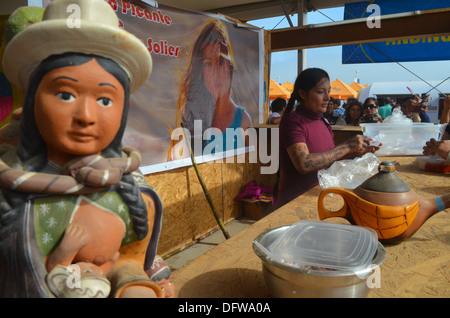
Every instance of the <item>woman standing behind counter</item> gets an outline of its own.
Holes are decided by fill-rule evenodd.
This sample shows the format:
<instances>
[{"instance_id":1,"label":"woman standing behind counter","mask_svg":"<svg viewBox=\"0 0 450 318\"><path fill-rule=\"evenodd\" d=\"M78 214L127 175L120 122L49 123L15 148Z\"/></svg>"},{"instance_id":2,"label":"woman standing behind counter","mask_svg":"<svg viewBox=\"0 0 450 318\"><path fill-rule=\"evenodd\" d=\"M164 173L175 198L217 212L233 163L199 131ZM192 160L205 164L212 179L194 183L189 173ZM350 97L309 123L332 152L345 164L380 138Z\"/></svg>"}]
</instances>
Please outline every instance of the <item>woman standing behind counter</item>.
<instances>
[{"instance_id":1,"label":"woman standing behind counter","mask_svg":"<svg viewBox=\"0 0 450 318\"><path fill-rule=\"evenodd\" d=\"M294 88L279 127L280 131L280 141L279 145L280 157L280 168L277 183L275 187L275 208L278 208L318 185L317 171L327 167L337 160L361 156L369 152L373 153L380 148L370 146L371 137L357 135L349 139L341 145L335 146L331 127L321 116L326 111L330 96L330 80L326 71L316 68L310 68L301 72L295 81Z\"/></svg>"}]
</instances>

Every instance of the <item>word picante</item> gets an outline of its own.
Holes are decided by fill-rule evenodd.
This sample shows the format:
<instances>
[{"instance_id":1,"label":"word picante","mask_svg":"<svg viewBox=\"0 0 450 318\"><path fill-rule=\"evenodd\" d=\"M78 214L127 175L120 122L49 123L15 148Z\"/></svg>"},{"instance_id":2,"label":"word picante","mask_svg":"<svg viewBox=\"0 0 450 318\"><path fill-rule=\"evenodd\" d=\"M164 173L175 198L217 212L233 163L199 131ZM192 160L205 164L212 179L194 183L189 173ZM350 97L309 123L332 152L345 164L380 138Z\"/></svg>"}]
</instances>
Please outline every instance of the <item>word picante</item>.
<instances>
[{"instance_id":1,"label":"word picante","mask_svg":"<svg viewBox=\"0 0 450 318\"><path fill-rule=\"evenodd\" d=\"M155 42L151 39L153 38L148 38L147 41L147 47L149 52L161 55L174 57L178 57L180 49L180 47L178 46L169 45L166 40L160 40L159 42Z\"/></svg>"},{"instance_id":2,"label":"word picante","mask_svg":"<svg viewBox=\"0 0 450 318\"><path fill-rule=\"evenodd\" d=\"M167 25L170 26L172 23L172 19L169 15L164 14L159 10L153 12L135 5L125 0L122 0L121 13L124 14L131 14L131 16L135 16L139 18L145 18L146 20ZM118 11L118 0L108 0L109 5L110 4L114 11Z\"/></svg>"},{"instance_id":3,"label":"word picante","mask_svg":"<svg viewBox=\"0 0 450 318\"><path fill-rule=\"evenodd\" d=\"M424 37L420 38L400 39L392 41L388 41L387 40L386 45L412 44L425 43L450 42L450 36L438 36L434 37Z\"/></svg>"}]
</instances>

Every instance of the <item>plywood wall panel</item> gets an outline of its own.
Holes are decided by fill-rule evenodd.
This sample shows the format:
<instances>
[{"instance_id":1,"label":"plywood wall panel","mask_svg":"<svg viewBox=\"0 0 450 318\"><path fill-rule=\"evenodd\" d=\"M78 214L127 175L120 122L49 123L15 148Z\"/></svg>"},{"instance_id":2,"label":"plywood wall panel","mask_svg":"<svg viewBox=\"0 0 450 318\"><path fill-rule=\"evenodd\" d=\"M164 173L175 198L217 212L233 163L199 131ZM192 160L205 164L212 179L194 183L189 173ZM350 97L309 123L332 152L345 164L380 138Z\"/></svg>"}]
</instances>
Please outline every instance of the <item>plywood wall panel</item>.
<instances>
[{"instance_id":1,"label":"plywood wall panel","mask_svg":"<svg viewBox=\"0 0 450 318\"><path fill-rule=\"evenodd\" d=\"M218 228L217 224L193 167L191 166L163 172L146 175L147 182L157 191L162 200L164 207L163 223L158 252L162 256L189 245L199 238ZM256 180L261 184L261 179L268 178L260 175L259 164L246 161L238 164L235 159L235 163L217 162L201 164L198 167L216 209L224 223L241 216L241 203L234 198L240 193L246 184L252 180Z\"/></svg>"}]
</instances>

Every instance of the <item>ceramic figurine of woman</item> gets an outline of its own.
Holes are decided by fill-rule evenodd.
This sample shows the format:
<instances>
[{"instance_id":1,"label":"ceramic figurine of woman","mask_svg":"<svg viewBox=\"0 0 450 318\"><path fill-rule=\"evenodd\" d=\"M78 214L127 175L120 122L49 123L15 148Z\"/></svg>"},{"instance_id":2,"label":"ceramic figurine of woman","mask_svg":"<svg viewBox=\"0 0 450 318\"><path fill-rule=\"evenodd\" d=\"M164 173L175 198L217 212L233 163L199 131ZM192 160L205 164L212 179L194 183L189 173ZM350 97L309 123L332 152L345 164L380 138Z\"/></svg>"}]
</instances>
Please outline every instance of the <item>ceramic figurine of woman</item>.
<instances>
[{"instance_id":1,"label":"ceramic figurine of woman","mask_svg":"<svg viewBox=\"0 0 450 318\"><path fill-rule=\"evenodd\" d=\"M151 267L155 258L162 217L162 205L159 197L137 170L140 163L139 153L134 149L122 147L121 140L126 126L130 94L144 84L151 72L151 56L139 39L118 27L118 18L108 3L102 0L55 0L46 7L43 21L29 26L10 41L4 53L3 66L8 79L26 91L21 120L21 135L17 148L3 146L0 164L0 269L0 294L6 297L162 297L162 289L145 274ZM73 17L69 7L78 6L80 16Z\"/></svg>"}]
</instances>

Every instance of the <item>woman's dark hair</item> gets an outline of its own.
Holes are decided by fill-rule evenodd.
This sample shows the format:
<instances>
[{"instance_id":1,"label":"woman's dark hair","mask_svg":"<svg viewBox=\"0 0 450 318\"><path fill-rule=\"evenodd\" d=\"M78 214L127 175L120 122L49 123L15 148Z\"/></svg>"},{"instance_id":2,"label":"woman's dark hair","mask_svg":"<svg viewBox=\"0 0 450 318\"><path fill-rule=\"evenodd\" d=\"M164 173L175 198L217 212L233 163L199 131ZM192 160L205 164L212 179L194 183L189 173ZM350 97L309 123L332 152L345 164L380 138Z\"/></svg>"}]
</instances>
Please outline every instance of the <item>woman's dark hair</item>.
<instances>
[{"instance_id":1,"label":"woman's dark hair","mask_svg":"<svg viewBox=\"0 0 450 318\"><path fill-rule=\"evenodd\" d=\"M120 127L113 141L102 152L102 156L106 158L115 158L122 157L122 146L121 141L125 130L129 106L129 79L125 71L115 62L109 59L99 56L74 53L65 53L67 54L54 55L41 62L30 77L29 86L26 92L21 120L21 131L20 142L17 148L17 153L19 161L13 168L29 171L39 171L43 169L47 163L47 156L46 145L40 134L35 120L34 105L35 95L42 78L51 70L63 67L77 65L82 65L95 58L99 65L116 78L122 85L125 93L124 98L125 102ZM134 228L138 238L141 239L145 237L148 231L147 212L146 206L132 175L123 175L117 191L128 206L134 224ZM17 214L24 202L24 195L7 189L2 188L2 193L9 202L9 209L14 210ZM3 210L8 207L3 204L0 208L0 216L5 213L12 214L8 211ZM2 222L1 227L5 225L2 217ZM14 217L9 220L13 221Z\"/></svg>"},{"instance_id":2,"label":"woman's dark hair","mask_svg":"<svg viewBox=\"0 0 450 318\"><path fill-rule=\"evenodd\" d=\"M378 99L378 103L381 107L382 106L389 104L389 106L392 102L392 99L390 97L384 96L380 96Z\"/></svg>"},{"instance_id":3,"label":"woman's dark hair","mask_svg":"<svg viewBox=\"0 0 450 318\"><path fill-rule=\"evenodd\" d=\"M333 99L334 104L338 106L338 107L341 106L341 101L338 99Z\"/></svg>"},{"instance_id":4,"label":"woman's dark hair","mask_svg":"<svg viewBox=\"0 0 450 318\"><path fill-rule=\"evenodd\" d=\"M294 84L294 88L290 98L287 104L287 108L284 114L285 115L289 114L293 109L297 101L301 103L301 98L299 94L299 89L307 93L313 88L324 78L329 79L329 75L325 70L318 68L309 68L302 71L298 76Z\"/></svg>"}]
</instances>

